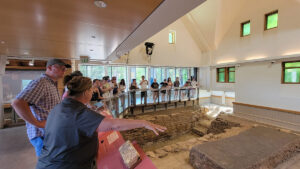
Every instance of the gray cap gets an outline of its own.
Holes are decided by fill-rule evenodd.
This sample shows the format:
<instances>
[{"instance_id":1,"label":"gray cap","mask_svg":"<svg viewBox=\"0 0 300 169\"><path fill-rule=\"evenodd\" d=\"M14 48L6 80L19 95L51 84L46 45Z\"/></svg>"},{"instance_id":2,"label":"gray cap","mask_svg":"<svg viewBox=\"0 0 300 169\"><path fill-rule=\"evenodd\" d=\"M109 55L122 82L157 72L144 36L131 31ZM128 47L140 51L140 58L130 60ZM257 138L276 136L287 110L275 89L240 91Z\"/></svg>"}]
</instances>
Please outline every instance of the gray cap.
<instances>
[{"instance_id":1,"label":"gray cap","mask_svg":"<svg viewBox=\"0 0 300 169\"><path fill-rule=\"evenodd\" d=\"M49 60L48 61L46 67L56 64L61 65L63 65L67 68L71 68L71 65L65 63L60 59L51 59Z\"/></svg>"}]
</instances>

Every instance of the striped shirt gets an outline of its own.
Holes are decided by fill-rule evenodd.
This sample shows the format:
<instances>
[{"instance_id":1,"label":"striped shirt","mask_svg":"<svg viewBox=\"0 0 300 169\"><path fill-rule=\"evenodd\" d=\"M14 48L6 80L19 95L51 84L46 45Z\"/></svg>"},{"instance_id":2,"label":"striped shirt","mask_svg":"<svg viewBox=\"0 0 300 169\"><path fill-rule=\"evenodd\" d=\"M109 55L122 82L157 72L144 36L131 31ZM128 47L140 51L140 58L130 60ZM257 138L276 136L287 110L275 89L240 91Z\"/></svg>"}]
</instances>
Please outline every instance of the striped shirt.
<instances>
[{"instance_id":1,"label":"striped shirt","mask_svg":"<svg viewBox=\"0 0 300 169\"><path fill-rule=\"evenodd\" d=\"M30 109L33 114L33 115L38 121L42 121L47 120L48 115L51 110L56 104L60 103L61 99L58 90L57 86L57 82L55 82L45 74L42 74L38 79L34 80L31 81L26 88L19 93L16 97L18 99L22 99L26 101L29 105ZM28 138L32 139L36 137L44 137L45 132L43 128L39 128L27 122L26 123Z\"/></svg>"}]
</instances>

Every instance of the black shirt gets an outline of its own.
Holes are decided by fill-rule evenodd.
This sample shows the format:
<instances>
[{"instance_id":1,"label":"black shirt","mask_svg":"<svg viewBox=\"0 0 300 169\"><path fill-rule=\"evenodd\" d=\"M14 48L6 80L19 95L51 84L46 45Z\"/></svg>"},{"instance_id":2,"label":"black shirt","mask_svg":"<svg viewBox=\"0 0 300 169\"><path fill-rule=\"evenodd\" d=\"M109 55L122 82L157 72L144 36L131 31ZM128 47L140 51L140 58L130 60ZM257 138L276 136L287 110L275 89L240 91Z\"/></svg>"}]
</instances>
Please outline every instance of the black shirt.
<instances>
[{"instance_id":1,"label":"black shirt","mask_svg":"<svg viewBox=\"0 0 300 169\"><path fill-rule=\"evenodd\" d=\"M98 141L96 129L104 118L105 117L93 111L80 102L70 98L65 98L61 103L56 105L51 111L48 117L45 129L45 134L44 145L36 167L36 169L87 169L91 168L91 164L97 153L98 149Z\"/></svg>"},{"instance_id":2,"label":"black shirt","mask_svg":"<svg viewBox=\"0 0 300 169\"><path fill-rule=\"evenodd\" d=\"M174 87L179 87L180 83L179 81L176 81L172 84L174 84Z\"/></svg>"},{"instance_id":3,"label":"black shirt","mask_svg":"<svg viewBox=\"0 0 300 169\"><path fill-rule=\"evenodd\" d=\"M159 85L157 82L153 82L151 85L152 88L154 89L158 89Z\"/></svg>"},{"instance_id":4,"label":"black shirt","mask_svg":"<svg viewBox=\"0 0 300 169\"><path fill-rule=\"evenodd\" d=\"M93 92L92 96L91 101L100 101L98 92Z\"/></svg>"}]
</instances>

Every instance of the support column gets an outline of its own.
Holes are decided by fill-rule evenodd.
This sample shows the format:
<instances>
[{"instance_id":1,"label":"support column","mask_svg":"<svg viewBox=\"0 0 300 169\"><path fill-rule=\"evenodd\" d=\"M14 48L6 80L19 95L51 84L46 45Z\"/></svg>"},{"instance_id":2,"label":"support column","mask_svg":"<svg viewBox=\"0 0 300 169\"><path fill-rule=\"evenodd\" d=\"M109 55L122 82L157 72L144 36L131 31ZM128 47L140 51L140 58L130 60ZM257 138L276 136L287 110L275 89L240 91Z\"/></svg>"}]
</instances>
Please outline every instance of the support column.
<instances>
[{"instance_id":1,"label":"support column","mask_svg":"<svg viewBox=\"0 0 300 169\"><path fill-rule=\"evenodd\" d=\"M0 129L4 127L4 108L3 106L4 102L3 97L4 99L3 94L3 87L2 78L5 73L5 69L7 58L6 56L0 56Z\"/></svg>"}]
</instances>

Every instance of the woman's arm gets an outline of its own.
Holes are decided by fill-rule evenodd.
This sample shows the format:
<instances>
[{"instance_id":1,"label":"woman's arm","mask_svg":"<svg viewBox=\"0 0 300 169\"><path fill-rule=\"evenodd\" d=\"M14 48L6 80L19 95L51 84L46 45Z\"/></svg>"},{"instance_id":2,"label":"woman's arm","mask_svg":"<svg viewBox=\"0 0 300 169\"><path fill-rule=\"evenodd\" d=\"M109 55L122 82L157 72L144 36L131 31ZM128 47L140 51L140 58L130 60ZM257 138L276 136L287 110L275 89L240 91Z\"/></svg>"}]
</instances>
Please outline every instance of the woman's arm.
<instances>
[{"instance_id":1,"label":"woman's arm","mask_svg":"<svg viewBox=\"0 0 300 169\"><path fill-rule=\"evenodd\" d=\"M130 130L132 129L145 127L147 129L151 130L157 135L158 135L158 131L163 132L167 129L166 128L162 126L154 124L144 120L139 120L121 119L114 119L104 118L98 127L97 130L98 132L102 132L114 130L121 131Z\"/></svg>"}]
</instances>

